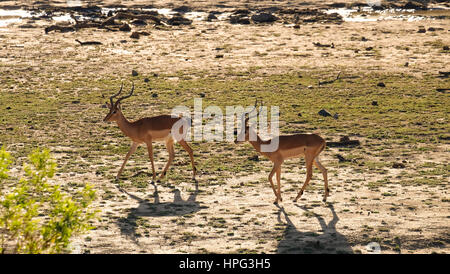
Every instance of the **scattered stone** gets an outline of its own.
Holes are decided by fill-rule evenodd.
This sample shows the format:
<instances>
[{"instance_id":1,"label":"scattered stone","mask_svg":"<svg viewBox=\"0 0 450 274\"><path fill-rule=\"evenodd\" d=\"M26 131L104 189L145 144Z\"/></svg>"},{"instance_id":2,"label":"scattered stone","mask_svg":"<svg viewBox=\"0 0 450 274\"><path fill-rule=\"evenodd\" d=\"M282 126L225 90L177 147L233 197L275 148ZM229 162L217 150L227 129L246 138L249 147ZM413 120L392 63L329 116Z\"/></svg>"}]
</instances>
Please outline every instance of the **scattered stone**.
<instances>
[{"instance_id":1,"label":"scattered stone","mask_svg":"<svg viewBox=\"0 0 450 274\"><path fill-rule=\"evenodd\" d=\"M250 24L250 22L249 18L244 15L238 15L234 16L230 16L229 19L231 24Z\"/></svg>"},{"instance_id":2,"label":"scattered stone","mask_svg":"<svg viewBox=\"0 0 450 274\"><path fill-rule=\"evenodd\" d=\"M407 67L409 66L409 62L405 62L404 66Z\"/></svg>"},{"instance_id":3,"label":"scattered stone","mask_svg":"<svg viewBox=\"0 0 450 274\"><path fill-rule=\"evenodd\" d=\"M373 47L368 47L364 50L369 51L373 50Z\"/></svg>"},{"instance_id":4,"label":"scattered stone","mask_svg":"<svg viewBox=\"0 0 450 274\"><path fill-rule=\"evenodd\" d=\"M259 156L257 155L252 156L248 157L248 160L253 161L259 161Z\"/></svg>"},{"instance_id":5,"label":"scattered stone","mask_svg":"<svg viewBox=\"0 0 450 274\"><path fill-rule=\"evenodd\" d=\"M178 14L176 15L175 15L167 21L168 24L174 26L184 25L188 25L192 24L192 20L186 18L179 14Z\"/></svg>"},{"instance_id":6,"label":"scattered stone","mask_svg":"<svg viewBox=\"0 0 450 274\"><path fill-rule=\"evenodd\" d=\"M326 145L329 147L342 147L355 146L359 146L360 144L359 140L349 140L351 139L347 136L342 136L338 142L326 142Z\"/></svg>"},{"instance_id":7,"label":"scattered stone","mask_svg":"<svg viewBox=\"0 0 450 274\"><path fill-rule=\"evenodd\" d=\"M202 98L203 98L207 95L205 93L201 93L198 95Z\"/></svg>"},{"instance_id":8,"label":"scattered stone","mask_svg":"<svg viewBox=\"0 0 450 274\"><path fill-rule=\"evenodd\" d=\"M70 103L75 104L79 104L80 102L80 100L74 100Z\"/></svg>"},{"instance_id":9,"label":"scattered stone","mask_svg":"<svg viewBox=\"0 0 450 274\"><path fill-rule=\"evenodd\" d=\"M448 78L450 75L450 71L439 71L438 74L439 72L439 77L442 78Z\"/></svg>"},{"instance_id":10,"label":"scattered stone","mask_svg":"<svg viewBox=\"0 0 450 274\"><path fill-rule=\"evenodd\" d=\"M334 46L335 48L334 43L328 44L322 44L319 42L313 42L313 45L317 47L327 47L334 48Z\"/></svg>"},{"instance_id":11,"label":"scattered stone","mask_svg":"<svg viewBox=\"0 0 450 274\"><path fill-rule=\"evenodd\" d=\"M152 93L151 97L152 95L152 98L157 98L158 96L158 94L156 93Z\"/></svg>"},{"instance_id":12,"label":"scattered stone","mask_svg":"<svg viewBox=\"0 0 450 274\"><path fill-rule=\"evenodd\" d=\"M208 21L218 20L217 16L213 13L209 13L206 19Z\"/></svg>"},{"instance_id":13,"label":"scattered stone","mask_svg":"<svg viewBox=\"0 0 450 274\"><path fill-rule=\"evenodd\" d=\"M277 21L278 19L277 17L270 13L258 13L260 14L255 14L250 18L256 23L269 23Z\"/></svg>"},{"instance_id":14,"label":"scattered stone","mask_svg":"<svg viewBox=\"0 0 450 274\"><path fill-rule=\"evenodd\" d=\"M12 108L9 106L5 108L7 109L5 110L10 110Z\"/></svg>"},{"instance_id":15,"label":"scattered stone","mask_svg":"<svg viewBox=\"0 0 450 274\"><path fill-rule=\"evenodd\" d=\"M405 165L403 163L399 163L395 162L397 163L393 163L392 167L395 168L405 168Z\"/></svg>"},{"instance_id":16,"label":"scattered stone","mask_svg":"<svg viewBox=\"0 0 450 274\"><path fill-rule=\"evenodd\" d=\"M140 19L136 19L132 21L131 20L131 24L137 26L146 26L147 24L148 23L144 20Z\"/></svg>"},{"instance_id":17,"label":"scattered stone","mask_svg":"<svg viewBox=\"0 0 450 274\"><path fill-rule=\"evenodd\" d=\"M136 70L132 70L132 76L138 76L138 72Z\"/></svg>"},{"instance_id":18,"label":"scattered stone","mask_svg":"<svg viewBox=\"0 0 450 274\"><path fill-rule=\"evenodd\" d=\"M380 82L376 85L379 87L386 87L384 83L382 82Z\"/></svg>"},{"instance_id":19,"label":"scattered stone","mask_svg":"<svg viewBox=\"0 0 450 274\"><path fill-rule=\"evenodd\" d=\"M187 6L182 6L172 9L173 11L182 13L186 13L191 11L191 8Z\"/></svg>"},{"instance_id":20,"label":"scattered stone","mask_svg":"<svg viewBox=\"0 0 450 274\"><path fill-rule=\"evenodd\" d=\"M140 37L140 36L138 32L132 32L131 36L129 37L135 39L139 39Z\"/></svg>"},{"instance_id":21,"label":"scattered stone","mask_svg":"<svg viewBox=\"0 0 450 274\"><path fill-rule=\"evenodd\" d=\"M333 115L333 118L337 120L339 118L339 114L337 113Z\"/></svg>"},{"instance_id":22,"label":"scattered stone","mask_svg":"<svg viewBox=\"0 0 450 274\"><path fill-rule=\"evenodd\" d=\"M448 51L450 50L449 46L443 46L443 50Z\"/></svg>"},{"instance_id":23,"label":"scattered stone","mask_svg":"<svg viewBox=\"0 0 450 274\"><path fill-rule=\"evenodd\" d=\"M127 32L131 31L131 27L127 24L125 23L119 27L119 30L122 31Z\"/></svg>"},{"instance_id":24,"label":"scattered stone","mask_svg":"<svg viewBox=\"0 0 450 274\"><path fill-rule=\"evenodd\" d=\"M427 10L428 9L427 5L428 4L424 2L424 3L416 1L409 1L402 7L405 9L423 10Z\"/></svg>"},{"instance_id":25,"label":"scattered stone","mask_svg":"<svg viewBox=\"0 0 450 274\"><path fill-rule=\"evenodd\" d=\"M149 82L149 78L144 78L144 82L147 83Z\"/></svg>"},{"instance_id":26,"label":"scattered stone","mask_svg":"<svg viewBox=\"0 0 450 274\"><path fill-rule=\"evenodd\" d=\"M217 58L222 58L225 56L222 54L218 54L214 57Z\"/></svg>"},{"instance_id":27,"label":"scattered stone","mask_svg":"<svg viewBox=\"0 0 450 274\"><path fill-rule=\"evenodd\" d=\"M436 28L432 27L429 27L427 31L433 32L436 31Z\"/></svg>"},{"instance_id":28,"label":"scattered stone","mask_svg":"<svg viewBox=\"0 0 450 274\"><path fill-rule=\"evenodd\" d=\"M44 30L46 34L47 34L52 31L58 31L62 33L70 32L74 32L75 30L75 28L70 26L66 26L52 25L53 26L46 27Z\"/></svg>"},{"instance_id":29,"label":"scattered stone","mask_svg":"<svg viewBox=\"0 0 450 274\"><path fill-rule=\"evenodd\" d=\"M332 114L326 110L325 109L321 109L318 113L320 115L324 117L332 116Z\"/></svg>"},{"instance_id":30,"label":"scattered stone","mask_svg":"<svg viewBox=\"0 0 450 274\"><path fill-rule=\"evenodd\" d=\"M83 46L86 45L102 45L102 43L97 41L88 41L82 42L77 39L74 40L79 43L79 44Z\"/></svg>"},{"instance_id":31,"label":"scattered stone","mask_svg":"<svg viewBox=\"0 0 450 274\"><path fill-rule=\"evenodd\" d=\"M296 24L292 27L295 29L300 29L300 25Z\"/></svg>"},{"instance_id":32,"label":"scattered stone","mask_svg":"<svg viewBox=\"0 0 450 274\"><path fill-rule=\"evenodd\" d=\"M372 106L378 106L378 102L376 101L372 101L371 105L372 103Z\"/></svg>"},{"instance_id":33,"label":"scattered stone","mask_svg":"<svg viewBox=\"0 0 450 274\"><path fill-rule=\"evenodd\" d=\"M420 29L416 32L419 33L426 33L426 29L424 28L418 28Z\"/></svg>"},{"instance_id":34,"label":"scattered stone","mask_svg":"<svg viewBox=\"0 0 450 274\"><path fill-rule=\"evenodd\" d=\"M338 154L336 154L337 159L338 157L339 162L345 162L349 160L345 159L342 155Z\"/></svg>"},{"instance_id":35,"label":"scattered stone","mask_svg":"<svg viewBox=\"0 0 450 274\"><path fill-rule=\"evenodd\" d=\"M104 26L118 25L117 24L115 21L115 18L114 17L111 17L107 18L107 19L103 21L101 25Z\"/></svg>"}]
</instances>

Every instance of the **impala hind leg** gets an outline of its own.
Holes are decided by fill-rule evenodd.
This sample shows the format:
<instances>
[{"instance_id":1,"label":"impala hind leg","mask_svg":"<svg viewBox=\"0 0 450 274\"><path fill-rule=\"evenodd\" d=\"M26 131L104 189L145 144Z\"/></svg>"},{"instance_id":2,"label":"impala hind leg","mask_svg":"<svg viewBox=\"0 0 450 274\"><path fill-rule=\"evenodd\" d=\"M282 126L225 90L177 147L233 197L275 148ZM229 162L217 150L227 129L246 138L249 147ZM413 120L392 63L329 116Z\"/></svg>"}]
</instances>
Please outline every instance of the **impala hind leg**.
<instances>
[{"instance_id":1,"label":"impala hind leg","mask_svg":"<svg viewBox=\"0 0 450 274\"><path fill-rule=\"evenodd\" d=\"M282 201L281 192L280 187L281 189L281 182L280 184L281 176L281 165L279 165L276 171L277 186L278 196L279 201Z\"/></svg>"},{"instance_id":2,"label":"impala hind leg","mask_svg":"<svg viewBox=\"0 0 450 274\"><path fill-rule=\"evenodd\" d=\"M324 196L323 201L325 202L327 198L329 195L328 181L327 176L327 170L319 161L318 157L316 157L314 161L315 166L319 169L320 169L323 175L324 181Z\"/></svg>"},{"instance_id":3,"label":"impala hind leg","mask_svg":"<svg viewBox=\"0 0 450 274\"><path fill-rule=\"evenodd\" d=\"M166 146L169 154L169 158L167 163L160 176L161 179L165 176L167 171L171 164L174 158L174 143L173 139L169 139L166 143Z\"/></svg>"},{"instance_id":4,"label":"impala hind leg","mask_svg":"<svg viewBox=\"0 0 450 274\"><path fill-rule=\"evenodd\" d=\"M177 142L188 152L190 159L193 170L193 179L195 180L196 173L196 169L194 161L193 152L193 151L190 146L186 143L186 141L182 139Z\"/></svg>"},{"instance_id":5,"label":"impala hind leg","mask_svg":"<svg viewBox=\"0 0 450 274\"><path fill-rule=\"evenodd\" d=\"M306 163L307 173L305 182L302 187L297 196L294 200L294 202L298 202L297 201L302 195L304 191L308 185L312 177L312 169L313 161L308 159L306 159Z\"/></svg>"},{"instance_id":6,"label":"impala hind leg","mask_svg":"<svg viewBox=\"0 0 450 274\"><path fill-rule=\"evenodd\" d=\"M156 174L154 164L153 149L152 145L152 141L148 141L147 143L147 147L149 156L151 162L152 172L153 181L155 181L156 177Z\"/></svg>"},{"instance_id":7,"label":"impala hind leg","mask_svg":"<svg viewBox=\"0 0 450 274\"><path fill-rule=\"evenodd\" d=\"M128 153L126 154L125 159L117 175L116 176L116 180L119 180L119 178L126 164L126 163L131 155L135 152L138 146L138 143L133 142L130 149Z\"/></svg>"}]
</instances>

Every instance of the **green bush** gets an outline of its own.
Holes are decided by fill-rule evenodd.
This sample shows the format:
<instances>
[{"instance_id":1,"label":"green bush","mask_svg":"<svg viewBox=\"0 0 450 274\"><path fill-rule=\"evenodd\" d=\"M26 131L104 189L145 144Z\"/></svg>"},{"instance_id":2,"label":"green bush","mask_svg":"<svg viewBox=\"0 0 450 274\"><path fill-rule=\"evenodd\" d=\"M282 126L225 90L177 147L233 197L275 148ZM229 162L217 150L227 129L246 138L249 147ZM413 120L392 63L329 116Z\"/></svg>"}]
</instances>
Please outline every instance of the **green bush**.
<instances>
[{"instance_id":1,"label":"green bush","mask_svg":"<svg viewBox=\"0 0 450 274\"><path fill-rule=\"evenodd\" d=\"M72 236L86 231L93 228L89 223L95 216L96 210L90 207L95 198L95 190L88 184L81 190L75 191L72 195L62 192L59 185L48 181L55 175L56 163L52 160L49 149L35 149L28 157L30 163L24 165L25 178L8 178L8 168L12 162L10 154L2 147L0 151L0 184L12 180L13 186L9 188L0 188L0 253L60 253L65 252Z\"/></svg>"}]
</instances>

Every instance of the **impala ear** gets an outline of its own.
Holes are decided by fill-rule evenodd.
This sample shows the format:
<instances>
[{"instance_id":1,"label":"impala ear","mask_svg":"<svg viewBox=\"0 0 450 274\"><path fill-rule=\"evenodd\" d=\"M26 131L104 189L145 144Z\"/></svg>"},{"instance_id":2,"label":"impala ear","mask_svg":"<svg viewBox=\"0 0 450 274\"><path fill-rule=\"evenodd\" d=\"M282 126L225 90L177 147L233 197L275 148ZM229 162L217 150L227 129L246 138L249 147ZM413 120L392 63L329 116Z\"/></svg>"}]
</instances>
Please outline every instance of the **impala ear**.
<instances>
[{"instance_id":1,"label":"impala ear","mask_svg":"<svg viewBox=\"0 0 450 274\"><path fill-rule=\"evenodd\" d=\"M110 109L111 109L111 105L107 102L105 102L105 105Z\"/></svg>"}]
</instances>

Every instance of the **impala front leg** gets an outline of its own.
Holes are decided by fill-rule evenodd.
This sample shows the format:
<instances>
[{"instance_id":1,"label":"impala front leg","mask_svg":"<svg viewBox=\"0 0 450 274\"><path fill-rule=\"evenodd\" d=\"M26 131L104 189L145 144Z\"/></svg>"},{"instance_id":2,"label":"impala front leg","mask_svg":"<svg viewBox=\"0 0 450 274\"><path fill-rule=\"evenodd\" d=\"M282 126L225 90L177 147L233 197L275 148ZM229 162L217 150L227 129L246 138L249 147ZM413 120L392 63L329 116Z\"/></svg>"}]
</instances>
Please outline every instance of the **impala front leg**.
<instances>
[{"instance_id":1,"label":"impala front leg","mask_svg":"<svg viewBox=\"0 0 450 274\"><path fill-rule=\"evenodd\" d=\"M274 200L274 204L278 204L279 198L280 198L277 192L274 184L272 179L274 175L278 168L278 167L275 163L275 165L270 173L268 178L274 193L276 197L275 202Z\"/></svg>"},{"instance_id":2,"label":"impala front leg","mask_svg":"<svg viewBox=\"0 0 450 274\"><path fill-rule=\"evenodd\" d=\"M125 159L116 177L116 180L119 180L119 178L124 168L127 161L131 155L135 152L137 147L138 147L138 143L133 142L129 151L126 155Z\"/></svg>"},{"instance_id":3,"label":"impala front leg","mask_svg":"<svg viewBox=\"0 0 450 274\"><path fill-rule=\"evenodd\" d=\"M147 147L149 156L151 162L152 172L153 180L154 182L156 178L156 174L154 165L153 150L152 145L152 141L148 141L147 143Z\"/></svg>"}]
</instances>

